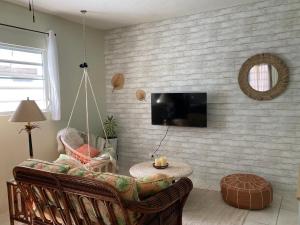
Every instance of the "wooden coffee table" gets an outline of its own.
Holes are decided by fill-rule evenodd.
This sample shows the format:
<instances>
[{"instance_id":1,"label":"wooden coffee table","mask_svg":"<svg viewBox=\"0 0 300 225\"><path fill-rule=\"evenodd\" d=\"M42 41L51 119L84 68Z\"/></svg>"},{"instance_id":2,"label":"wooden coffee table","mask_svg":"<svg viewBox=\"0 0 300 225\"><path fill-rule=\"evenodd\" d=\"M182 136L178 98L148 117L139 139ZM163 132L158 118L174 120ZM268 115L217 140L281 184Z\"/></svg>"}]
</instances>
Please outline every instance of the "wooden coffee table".
<instances>
[{"instance_id":1,"label":"wooden coffee table","mask_svg":"<svg viewBox=\"0 0 300 225\"><path fill-rule=\"evenodd\" d=\"M193 172L193 170L191 166L185 163L172 161L168 162L169 166L165 169L157 169L152 166L153 161L146 161L148 162L144 162L136 164L131 167L129 171L130 175L136 178L153 175L158 173L162 173L167 175L172 176L176 179L178 179L182 177L186 177L190 176Z\"/></svg>"}]
</instances>

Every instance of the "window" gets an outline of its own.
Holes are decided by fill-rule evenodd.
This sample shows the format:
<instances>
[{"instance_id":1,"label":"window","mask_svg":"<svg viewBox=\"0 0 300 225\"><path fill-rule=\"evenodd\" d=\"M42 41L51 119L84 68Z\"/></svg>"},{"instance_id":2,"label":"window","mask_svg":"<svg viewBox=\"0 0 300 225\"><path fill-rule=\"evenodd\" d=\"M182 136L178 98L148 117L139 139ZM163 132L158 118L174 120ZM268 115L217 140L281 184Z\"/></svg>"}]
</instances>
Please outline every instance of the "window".
<instances>
[{"instance_id":1,"label":"window","mask_svg":"<svg viewBox=\"0 0 300 225\"><path fill-rule=\"evenodd\" d=\"M10 45L0 43L0 113L14 111L17 107L20 101L24 100L28 97L33 100L35 100L41 109L45 110L47 105L46 96L45 74L44 69L44 50Z\"/></svg>"}]
</instances>

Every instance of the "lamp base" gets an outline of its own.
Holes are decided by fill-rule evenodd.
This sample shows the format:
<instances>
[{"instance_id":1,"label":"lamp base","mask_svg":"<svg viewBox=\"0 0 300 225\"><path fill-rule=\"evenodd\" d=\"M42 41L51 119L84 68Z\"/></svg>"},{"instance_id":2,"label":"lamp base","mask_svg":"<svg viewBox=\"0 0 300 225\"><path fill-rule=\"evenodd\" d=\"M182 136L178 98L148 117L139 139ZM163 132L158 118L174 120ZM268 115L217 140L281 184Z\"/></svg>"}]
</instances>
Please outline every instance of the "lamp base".
<instances>
[{"instance_id":1,"label":"lamp base","mask_svg":"<svg viewBox=\"0 0 300 225\"><path fill-rule=\"evenodd\" d=\"M29 148L30 157L32 160L33 156L33 150L32 143L31 130L26 132L28 133Z\"/></svg>"},{"instance_id":2,"label":"lamp base","mask_svg":"<svg viewBox=\"0 0 300 225\"><path fill-rule=\"evenodd\" d=\"M29 121L28 124L25 125L25 128L23 128L18 132L21 133L22 131L26 131L28 135L29 150L30 158L33 158L33 151L32 140L31 131L36 128L39 128L39 126L35 124L31 124Z\"/></svg>"}]
</instances>

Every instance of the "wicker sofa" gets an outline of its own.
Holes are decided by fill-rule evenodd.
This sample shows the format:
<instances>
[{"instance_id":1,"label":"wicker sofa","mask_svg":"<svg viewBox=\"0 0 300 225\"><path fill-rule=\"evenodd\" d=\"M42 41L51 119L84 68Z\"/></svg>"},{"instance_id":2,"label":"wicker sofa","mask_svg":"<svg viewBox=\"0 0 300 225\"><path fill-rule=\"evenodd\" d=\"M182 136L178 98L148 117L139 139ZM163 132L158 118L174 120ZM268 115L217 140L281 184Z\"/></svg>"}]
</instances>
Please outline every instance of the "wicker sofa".
<instances>
[{"instance_id":1,"label":"wicker sofa","mask_svg":"<svg viewBox=\"0 0 300 225\"><path fill-rule=\"evenodd\" d=\"M144 200L134 201L124 200L116 189L112 186L98 180L84 177L72 176L64 174L48 172L21 166L18 166L13 169L14 176L30 215L33 224L38 225L95 225L93 224L105 225L109 224L114 225L182 225L182 211L186 200L193 187L192 182L187 178L182 178L169 187ZM116 204L125 218L123 222L118 221L114 211ZM105 220L102 215L102 210L99 206L100 203L107 210L109 221ZM138 220L133 224L130 218L133 213L138 215ZM92 210L96 215L93 220L88 213ZM74 207L74 201L77 201L78 208Z\"/></svg>"}]
</instances>

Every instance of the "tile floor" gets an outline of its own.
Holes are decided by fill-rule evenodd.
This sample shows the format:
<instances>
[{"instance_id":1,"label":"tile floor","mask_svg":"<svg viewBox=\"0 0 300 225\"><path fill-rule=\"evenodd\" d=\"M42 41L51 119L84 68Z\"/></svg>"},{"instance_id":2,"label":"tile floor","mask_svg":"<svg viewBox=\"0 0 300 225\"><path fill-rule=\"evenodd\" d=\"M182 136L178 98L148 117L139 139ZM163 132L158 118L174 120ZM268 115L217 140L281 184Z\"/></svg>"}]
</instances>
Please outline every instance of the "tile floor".
<instances>
[{"instance_id":1,"label":"tile floor","mask_svg":"<svg viewBox=\"0 0 300 225\"><path fill-rule=\"evenodd\" d=\"M277 194L274 195L274 200L271 207L261 211L250 211L244 223L244 225L298 225L298 202L295 197L294 193L290 194L285 194L284 196Z\"/></svg>"},{"instance_id":2,"label":"tile floor","mask_svg":"<svg viewBox=\"0 0 300 225\"><path fill-rule=\"evenodd\" d=\"M298 225L298 202L295 198L295 194L287 194L283 195L275 194L274 199L272 206L264 210L258 211L247 211L247 215L242 225ZM192 195L193 200L188 201L186 207L187 208L192 207L188 204L194 204L193 201L197 199L197 195L203 194L203 190L194 189ZM9 225L8 213L0 215L0 225ZM217 225L214 222L204 222L206 223L194 221L192 225ZM220 197L216 197L214 201L220 201L216 204L225 204ZM240 225L241 223L237 221L236 223L234 222L230 224L234 225ZM215 191L214 195L219 195L219 193ZM202 199L203 197L199 196L198 199ZM20 225L22 224L16 223L14 225ZM214 213L213 210L208 213ZM218 225L222 225L222 223L217 223ZM199 207L198 211L202 209ZM226 205L225 207L231 207ZM210 217L214 217L211 214Z\"/></svg>"},{"instance_id":3,"label":"tile floor","mask_svg":"<svg viewBox=\"0 0 300 225\"><path fill-rule=\"evenodd\" d=\"M252 211L236 209L235 214L239 214L241 210L242 211L246 211L246 216L244 216L242 221L237 215L236 221L231 220L233 216L228 216L224 215L220 221L220 214L226 211L226 214L232 212L228 208L233 208L224 203L219 192L209 191L203 193L203 189L194 189L191 194L192 200L188 201L185 208L186 214L182 214L187 216L190 211L189 209L193 207L193 205L197 205L198 210L193 213L199 214L190 218L184 217L184 225L221 225L225 224L236 225L300 225L298 221L298 201L296 200L295 193L274 194L274 199L272 204L269 208L262 210L256 211ZM211 204L215 205L212 210L207 210L206 213L210 213L210 215L204 215L202 211L205 211L205 206L201 206L204 204L198 204L195 198L207 202L203 205ZM203 195L210 195L212 194L217 196L211 196L207 198L203 197ZM198 217L198 224L194 219ZM214 203L208 203L208 201L214 201ZM192 220L192 223L186 222ZM202 219L204 216L206 220Z\"/></svg>"}]
</instances>

